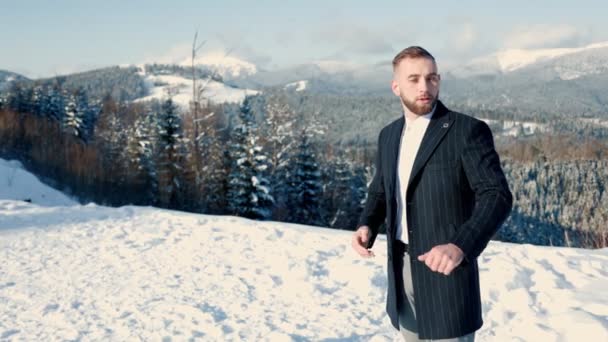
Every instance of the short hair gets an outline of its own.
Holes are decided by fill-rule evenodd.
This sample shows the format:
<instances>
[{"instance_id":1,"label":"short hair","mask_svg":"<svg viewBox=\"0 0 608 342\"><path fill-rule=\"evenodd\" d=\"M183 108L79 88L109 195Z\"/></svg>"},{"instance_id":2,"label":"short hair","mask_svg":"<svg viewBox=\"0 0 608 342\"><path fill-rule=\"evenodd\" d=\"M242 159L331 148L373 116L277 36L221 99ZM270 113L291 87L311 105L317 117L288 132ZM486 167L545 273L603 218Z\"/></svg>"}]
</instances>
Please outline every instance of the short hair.
<instances>
[{"instance_id":1,"label":"short hair","mask_svg":"<svg viewBox=\"0 0 608 342\"><path fill-rule=\"evenodd\" d=\"M410 58L427 58L435 62L435 58L425 49L419 46L411 46L404 49L395 56L392 62L393 71L403 59Z\"/></svg>"}]
</instances>

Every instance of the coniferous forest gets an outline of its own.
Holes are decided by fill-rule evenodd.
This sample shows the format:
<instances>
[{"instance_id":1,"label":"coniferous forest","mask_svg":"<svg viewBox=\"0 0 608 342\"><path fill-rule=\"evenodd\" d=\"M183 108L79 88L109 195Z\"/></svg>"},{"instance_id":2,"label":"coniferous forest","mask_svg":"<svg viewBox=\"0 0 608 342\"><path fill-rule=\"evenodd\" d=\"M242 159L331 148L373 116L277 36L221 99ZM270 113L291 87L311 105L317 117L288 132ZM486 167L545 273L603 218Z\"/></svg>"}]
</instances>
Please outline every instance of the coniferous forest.
<instances>
[{"instance_id":1,"label":"coniferous forest","mask_svg":"<svg viewBox=\"0 0 608 342\"><path fill-rule=\"evenodd\" d=\"M360 139L356 132L349 132L348 139L338 139L332 123L340 118L328 107L313 105L315 98L297 98L289 91L268 90L261 95L249 96L240 104L211 104L193 101L188 109L180 108L169 95L161 101L132 102L129 95L111 88L104 94L92 93L85 87L55 81L25 85L15 82L0 95L0 158L19 160L43 181L81 201L113 206L130 204L144 205L218 215L234 215L262 220L272 220L354 230L366 196L366 188L374 173L373 163L376 147L373 139ZM564 128L553 134L540 134L515 140L500 138L494 139L514 197L514 207L511 215L494 238L510 242L591 248L608 247L608 170L607 147L603 131L588 135ZM471 107L468 114L488 117Z\"/></svg>"}]
</instances>

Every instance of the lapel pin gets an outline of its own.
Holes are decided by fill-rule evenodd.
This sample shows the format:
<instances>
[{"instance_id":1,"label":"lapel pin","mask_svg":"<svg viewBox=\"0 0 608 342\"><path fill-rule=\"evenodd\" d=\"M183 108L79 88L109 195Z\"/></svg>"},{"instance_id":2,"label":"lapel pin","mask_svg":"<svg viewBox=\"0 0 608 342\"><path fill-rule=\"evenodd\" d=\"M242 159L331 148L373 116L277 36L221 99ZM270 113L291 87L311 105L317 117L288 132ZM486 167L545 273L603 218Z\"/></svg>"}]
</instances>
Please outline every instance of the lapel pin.
<instances>
[{"instance_id":1,"label":"lapel pin","mask_svg":"<svg viewBox=\"0 0 608 342\"><path fill-rule=\"evenodd\" d=\"M444 123L442 127L444 128L448 128L449 124L448 123Z\"/></svg>"}]
</instances>

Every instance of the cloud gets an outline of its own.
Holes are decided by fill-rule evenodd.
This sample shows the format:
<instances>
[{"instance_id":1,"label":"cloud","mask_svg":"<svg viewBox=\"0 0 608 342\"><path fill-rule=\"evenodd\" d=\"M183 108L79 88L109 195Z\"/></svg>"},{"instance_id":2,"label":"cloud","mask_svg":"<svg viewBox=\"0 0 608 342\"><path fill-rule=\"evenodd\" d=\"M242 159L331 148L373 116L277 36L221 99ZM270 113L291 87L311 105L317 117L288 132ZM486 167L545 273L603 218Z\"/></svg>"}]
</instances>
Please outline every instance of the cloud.
<instances>
[{"instance_id":1,"label":"cloud","mask_svg":"<svg viewBox=\"0 0 608 342\"><path fill-rule=\"evenodd\" d=\"M524 49L535 48L548 48L575 47L587 44L591 41L591 35L589 30L579 28L567 25L535 25L533 26L516 28L507 34L504 40L503 47L507 49L514 48L520 48Z\"/></svg>"},{"instance_id":2,"label":"cloud","mask_svg":"<svg viewBox=\"0 0 608 342\"><path fill-rule=\"evenodd\" d=\"M197 53L198 57L211 56L228 56L246 61L254 64L258 66L264 66L269 64L272 60L271 56L260 53L253 46L240 42L231 43L223 37L219 39L211 39L205 42ZM191 59L192 42L183 42L170 47L165 53L155 56L147 56L142 63L152 63L183 64ZM204 40L199 39L198 44L202 43Z\"/></svg>"},{"instance_id":3,"label":"cloud","mask_svg":"<svg viewBox=\"0 0 608 342\"><path fill-rule=\"evenodd\" d=\"M390 54L394 52L394 49L388 38L388 34L384 34L382 30L374 29L355 24L336 23L311 33L310 38L311 44L322 44L333 47L334 53L329 56L332 58L341 58L366 57Z\"/></svg>"},{"instance_id":4,"label":"cloud","mask_svg":"<svg viewBox=\"0 0 608 342\"><path fill-rule=\"evenodd\" d=\"M163 53L159 55L148 55L144 58L143 63L156 63L175 64L179 63L183 61L191 55L192 43L180 43L173 46L168 49Z\"/></svg>"},{"instance_id":5,"label":"cloud","mask_svg":"<svg viewBox=\"0 0 608 342\"><path fill-rule=\"evenodd\" d=\"M465 52L469 52L475 45L478 40L479 36L474 26L471 22L468 21L461 24L449 37L448 47L452 50L461 53Z\"/></svg>"}]
</instances>

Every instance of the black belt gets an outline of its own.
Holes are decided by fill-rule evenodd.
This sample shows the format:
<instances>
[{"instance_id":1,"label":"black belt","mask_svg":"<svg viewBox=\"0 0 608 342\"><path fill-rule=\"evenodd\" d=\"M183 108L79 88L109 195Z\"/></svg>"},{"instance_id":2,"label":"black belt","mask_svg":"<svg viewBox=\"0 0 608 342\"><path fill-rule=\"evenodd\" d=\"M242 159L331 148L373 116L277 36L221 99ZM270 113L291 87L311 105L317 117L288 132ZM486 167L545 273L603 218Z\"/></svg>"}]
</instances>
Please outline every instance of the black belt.
<instances>
[{"instance_id":1,"label":"black belt","mask_svg":"<svg viewBox=\"0 0 608 342\"><path fill-rule=\"evenodd\" d=\"M395 253L396 251L397 255L402 256L405 254L403 253L409 252L409 245L404 243L400 240L396 239L395 242Z\"/></svg>"}]
</instances>

